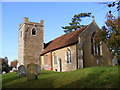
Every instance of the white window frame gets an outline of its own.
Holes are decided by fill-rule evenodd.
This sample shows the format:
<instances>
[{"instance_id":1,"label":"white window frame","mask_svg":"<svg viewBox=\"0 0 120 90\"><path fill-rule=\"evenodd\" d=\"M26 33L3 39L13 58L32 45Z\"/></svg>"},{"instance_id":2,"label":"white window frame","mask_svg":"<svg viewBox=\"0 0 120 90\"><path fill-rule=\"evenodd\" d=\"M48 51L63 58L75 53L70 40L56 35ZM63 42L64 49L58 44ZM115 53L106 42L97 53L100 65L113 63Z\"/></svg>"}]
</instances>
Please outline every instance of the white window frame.
<instances>
[{"instance_id":1,"label":"white window frame","mask_svg":"<svg viewBox=\"0 0 120 90\"><path fill-rule=\"evenodd\" d=\"M66 62L67 64L71 64L72 62L72 53L70 49L67 49L66 54ZM67 63L67 61L68 61L68 62ZM70 63L70 61L71 61L71 62Z\"/></svg>"},{"instance_id":2,"label":"white window frame","mask_svg":"<svg viewBox=\"0 0 120 90\"><path fill-rule=\"evenodd\" d=\"M99 60L97 58L96 62L97 66L99 64Z\"/></svg>"},{"instance_id":3,"label":"white window frame","mask_svg":"<svg viewBox=\"0 0 120 90\"><path fill-rule=\"evenodd\" d=\"M102 40L100 43L100 53L101 57L103 54L102 47L103 49L102 44Z\"/></svg>"}]
</instances>

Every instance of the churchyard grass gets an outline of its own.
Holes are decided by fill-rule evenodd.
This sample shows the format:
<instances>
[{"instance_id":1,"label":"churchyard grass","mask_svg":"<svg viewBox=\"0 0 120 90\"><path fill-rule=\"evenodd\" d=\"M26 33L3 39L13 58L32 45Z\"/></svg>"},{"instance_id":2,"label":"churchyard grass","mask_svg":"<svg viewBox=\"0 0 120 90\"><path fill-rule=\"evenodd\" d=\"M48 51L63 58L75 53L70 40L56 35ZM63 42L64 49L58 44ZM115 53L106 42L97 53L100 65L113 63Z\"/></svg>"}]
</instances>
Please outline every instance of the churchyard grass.
<instances>
[{"instance_id":1,"label":"churchyard grass","mask_svg":"<svg viewBox=\"0 0 120 90\"><path fill-rule=\"evenodd\" d=\"M26 77L22 77L18 78L18 76L16 72L8 73L2 75L3 84L3 88L118 88L118 84L119 78L117 77L120 77L118 73L118 68L120 68L120 66L101 66L99 67L91 67L77 70L73 71L65 72L60 72L48 71L42 70L40 75L38 76L38 80L29 81L28 82Z\"/></svg>"}]
</instances>

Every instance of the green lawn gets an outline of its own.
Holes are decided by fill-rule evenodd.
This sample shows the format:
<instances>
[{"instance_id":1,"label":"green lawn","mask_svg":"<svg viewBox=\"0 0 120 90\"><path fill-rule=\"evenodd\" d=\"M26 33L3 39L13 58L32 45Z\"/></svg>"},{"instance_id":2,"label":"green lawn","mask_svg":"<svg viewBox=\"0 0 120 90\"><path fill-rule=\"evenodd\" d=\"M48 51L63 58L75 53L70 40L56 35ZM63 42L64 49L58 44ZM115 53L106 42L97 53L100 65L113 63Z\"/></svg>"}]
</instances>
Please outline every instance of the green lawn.
<instances>
[{"instance_id":1,"label":"green lawn","mask_svg":"<svg viewBox=\"0 0 120 90\"><path fill-rule=\"evenodd\" d=\"M99 67L94 67L86 68L78 70L67 72L62 72L46 71L41 71L41 73L38 77L38 80L28 81L27 81L26 77L24 77L18 78L17 73L15 72L11 73L3 74L2 79L2 84L3 88L118 88L118 81L120 81L120 79L117 77L120 77L120 74L118 74L118 70L120 67L116 66L103 66Z\"/></svg>"}]
</instances>

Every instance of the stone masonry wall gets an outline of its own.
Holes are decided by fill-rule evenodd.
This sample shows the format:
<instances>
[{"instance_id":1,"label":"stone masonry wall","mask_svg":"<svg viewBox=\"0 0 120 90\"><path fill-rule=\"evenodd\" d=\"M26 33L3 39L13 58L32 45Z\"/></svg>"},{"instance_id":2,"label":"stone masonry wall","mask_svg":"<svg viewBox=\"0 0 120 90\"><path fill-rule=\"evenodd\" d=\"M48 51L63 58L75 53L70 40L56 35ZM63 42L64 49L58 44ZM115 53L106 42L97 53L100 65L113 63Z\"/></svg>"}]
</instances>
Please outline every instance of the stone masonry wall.
<instances>
[{"instance_id":1,"label":"stone masonry wall","mask_svg":"<svg viewBox=\"0 0 120 90\"><path fill-rule=\"evenodd\" d=\"M56 69L59 73L60 69L60 60L59 62L60 58L62 62L62 72L67 71L74 70L78 69L76 67L76 45L72 45L67 47L66 47L52 51L41 56L41 64L45 70L51 70L56 71ZM71 50L72 56L72 63L67 63L67 58L66 53L68 49ZM55 66L54 62L53 55L54 53L57 57L57 63ZM45 61L45 56L48 55L48 62ZM52 54L52 58L51 56Z\"/></svg>"},{"instance_id":2,"label":"stone masonry wall","mask_svg":"<svg viewBox=\"0 0 120 90\"><path fill-rule=\"evenodd\" d=\"M19 32L18 37L18 61L19 63L17 64L22 65L24 64L24 38L23 40L24 36L24 31L25 29L24 24L19 27L19 31L17 32Z\"/></svg>"},{"instance_id":3,"label":"stone masonry wall","mask_svg":"<svg viewBox=\"0 0 120 90\"><path fill-rule=\"evenodd\" d=\"M110 53L108 48L106 44L103 42L102 47L102 55L98 57L97 57L91 53L91 37L93 32L99 30L99 28L95 22L93 22L86 30L81 36L80 39L81 43L82 41L83 55L83 62L84 66L83 67L97 66L108 65L112 65L112 57L111 53ZM97 60L99 60L98 64L97 65Z\"/></svg>"},{"instance_id":4,"label":"stone masonry wall","mask_svg":"<svg viewBox=\"0 0 120 90\"><path fill-rule=\"evenodd\" d=\"M22 40L19 40L19 45L22 45L18 47L20 48L19 50L18 57L19 55L18 59L19 61L17 62L25 61L23 62L25 66L30 63L35 63L40 65L39 58L40 52L43 50L44 46L43 47L44 43L44 29L43 31L44 27L43 29L44 25L43 27L44 23L42 19L40 23L29 22L28 19L29 18L24 18L23 23L21 24L24 29L22 29L22 33L23 31L24 33L22 37ZM32 29L35 28L36 30L36 35L32 35Z\"/></svg>"}]
</instances>

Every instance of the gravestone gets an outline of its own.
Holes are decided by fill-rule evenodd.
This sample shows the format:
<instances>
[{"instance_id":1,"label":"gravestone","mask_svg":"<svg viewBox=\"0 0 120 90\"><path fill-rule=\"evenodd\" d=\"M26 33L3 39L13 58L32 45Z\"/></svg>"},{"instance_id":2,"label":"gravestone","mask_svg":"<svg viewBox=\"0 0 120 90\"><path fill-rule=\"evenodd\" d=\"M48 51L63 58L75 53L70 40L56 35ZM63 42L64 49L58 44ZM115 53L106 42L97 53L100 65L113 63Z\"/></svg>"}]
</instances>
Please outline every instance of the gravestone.
<instances>
[{"instance_id":1,"label":"gravestone","mask_svg":"<svg viewBox=\"0 0 120 90\"><path fill-rule=\"evenodd\" d=\"M29 81L38 79L38 77L37 77L39 73L38 70L39 70L39 66L37 64L31 63L32 64L28 64L27 67L27 80Z\"/></svg>"},{"instance_id":2,"label":"gravestone","mask_svg":"<svg viewBox=\"0 0 120 90\"><path fill-rule=\"evenodd\" d=\"M26 69L24 65L20 65L18 68L18 77L26 76Z\"/></svg>"}]
</instances>

